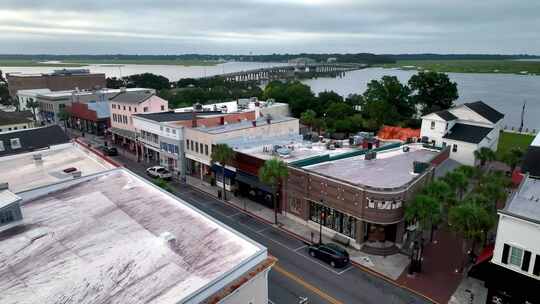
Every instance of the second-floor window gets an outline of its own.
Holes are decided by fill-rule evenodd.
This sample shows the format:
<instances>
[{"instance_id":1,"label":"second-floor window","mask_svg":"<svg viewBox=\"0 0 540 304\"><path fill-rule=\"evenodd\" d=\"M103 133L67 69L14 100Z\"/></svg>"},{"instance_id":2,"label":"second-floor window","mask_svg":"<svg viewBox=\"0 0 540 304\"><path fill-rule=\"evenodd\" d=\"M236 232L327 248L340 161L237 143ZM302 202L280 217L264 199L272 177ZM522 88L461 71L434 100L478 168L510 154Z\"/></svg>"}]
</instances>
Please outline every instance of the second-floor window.
<instances>
[{"instance_id":1,"label":"second-floor window","mask_svg":"<svg viewBox=\"0 0 540 304\"><path fill-rule=\"evenodd\" d=\"M205 146L205 155L209 155L208 145L206 143Z\"/></svg>"},{"instance_id":2,"label":"second-floor window","mask_svg":"<svg viewBox=\"0 0 540 304\"><path fill-rule=\"evenodd\" d=\"M523 271L527 272L529 271L529 267L531 260L531 252L515 246L512 246L508 244L504 244L503 247L502 260L500 261L504 264L507 264L515 266L519 268Z\"/></svg>"},{"instance_id":3,"label":"second-floor window","mask_svg":"<svg viewBox=\"0 0 540 304\"><path fill-rule=\"evenodd\" d=\"M161 111L164 111L165 109L164 105L161 105Z\"/></svg>"},{"instance_id":4,"label":"second-floor window","mask_svg":"<svg viewBox=\"0 0 540 304\"><path fill-rule=\"evenodd\" d=\"M116 109L116 105L114 104L112 104L112 109Z\"/></svg>"},{"instance_id":5,"label":"second-floor window","mask_svg":"<svg viewBox=\"0 0 540 304\"><path fill-rule=\"evenodd\" d=\"M148 107L144 107L143 110L143 112L148 112Z\"/></svg>"},{"instance_id":6,"label":"second-floor window","mask_svg":"<svg viewBox=\"0 0 540 304\"><path fill-rule=\"evenodd\" d=\"M432 130L435 129L435 121L431 121L431 126L430 127Z\"/></svg>"}]
</instances>

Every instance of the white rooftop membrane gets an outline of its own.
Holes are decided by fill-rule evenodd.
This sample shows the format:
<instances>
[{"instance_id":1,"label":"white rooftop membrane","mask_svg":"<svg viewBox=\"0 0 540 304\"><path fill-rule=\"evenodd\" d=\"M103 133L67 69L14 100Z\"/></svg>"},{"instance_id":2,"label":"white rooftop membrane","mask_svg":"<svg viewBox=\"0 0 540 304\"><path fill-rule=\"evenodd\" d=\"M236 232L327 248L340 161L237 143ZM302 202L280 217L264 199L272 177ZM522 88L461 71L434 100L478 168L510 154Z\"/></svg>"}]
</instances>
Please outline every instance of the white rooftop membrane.
<instances>
[{"instance_id":1,"label":"white rooftop membrane","mask_svg":"<svg viewBox=\"0 0 540 304\"><path fill-rule=\"evenodd\" d=\"M0 233L0 304L49 303L198 303L194 295L205 290L240 267L254 261L254 257L266 258L266 250L256 244L191 207L183 201L174 198L123 169L118 169L82 179L22 193L23 200L22 211L25 217L25 225L21 228L14 229ZM175 240L160 237L165 234L174 236ZM41 196L35 197L37 191Z\"/></svg>"}]
</instances>

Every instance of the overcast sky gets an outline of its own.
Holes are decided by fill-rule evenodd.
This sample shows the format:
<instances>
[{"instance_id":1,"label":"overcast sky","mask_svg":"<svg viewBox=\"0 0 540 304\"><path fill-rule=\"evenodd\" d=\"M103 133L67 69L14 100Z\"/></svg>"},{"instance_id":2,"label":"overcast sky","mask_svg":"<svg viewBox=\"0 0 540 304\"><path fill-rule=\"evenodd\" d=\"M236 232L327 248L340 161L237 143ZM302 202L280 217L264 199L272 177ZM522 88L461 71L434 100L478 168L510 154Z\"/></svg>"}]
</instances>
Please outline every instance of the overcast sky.
<instances>
[{"instance_id":1,"label":"overcast sky","mask_svg":"<svg viewBox=\"0 0 540 304\"><path fill-rule=\"evenodd\" d=\"M64 0L0 0L0 53L111 54L167 54L200 53L221 54L225 53L246 54L317 52L419 53L424 52L447 53L471 53L540 54L540 0L322 0Z\"/></svg>"}]
</instances>

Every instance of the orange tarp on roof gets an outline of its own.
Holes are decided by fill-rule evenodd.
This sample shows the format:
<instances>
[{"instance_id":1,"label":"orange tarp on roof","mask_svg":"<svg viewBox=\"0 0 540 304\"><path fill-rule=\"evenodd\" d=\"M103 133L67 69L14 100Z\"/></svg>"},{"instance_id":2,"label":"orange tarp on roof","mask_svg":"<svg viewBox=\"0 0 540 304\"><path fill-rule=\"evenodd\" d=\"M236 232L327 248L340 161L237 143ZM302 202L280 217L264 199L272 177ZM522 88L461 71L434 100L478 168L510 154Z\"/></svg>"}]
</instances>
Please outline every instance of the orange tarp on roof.
<instances>
[{"instance_id":1,"label":"orange tarp on roof","mask_svg":"<svg viewBox=\"0 0 540 304\"><path fill-rule=\"evenodd\" d=\"M381 139L392 140L398 140L405 141L409 138L420 138L420 129L405 128L394 126L383 126L379 131L377 136Z\"/></svg>"}]
</instances>

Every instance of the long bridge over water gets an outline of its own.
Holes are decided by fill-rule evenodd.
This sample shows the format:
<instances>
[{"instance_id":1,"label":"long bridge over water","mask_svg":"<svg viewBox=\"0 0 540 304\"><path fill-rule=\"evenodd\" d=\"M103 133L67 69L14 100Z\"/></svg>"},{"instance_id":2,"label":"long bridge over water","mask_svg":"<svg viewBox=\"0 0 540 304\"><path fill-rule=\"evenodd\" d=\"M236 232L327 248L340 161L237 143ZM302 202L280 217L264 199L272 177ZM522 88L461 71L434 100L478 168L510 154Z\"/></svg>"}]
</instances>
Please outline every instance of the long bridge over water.
<instances>
[{"instance_id":1,"label":"long bridge over water","mask_svg":"<svg viewBox=\"0 0 540 304\"><path fill-rule=\"evenodd\" d=\"M279 66L242 71L222 74L213 76L205 77L203 78L209 78L218 77L223 78L227 81L233 82L274 80L295 78L305 76L323 76L330 75L337 76L346 72L366 68L368 64L330 63L311 63L313 64L293 65Z\"/></svg>"}]
</instances>

